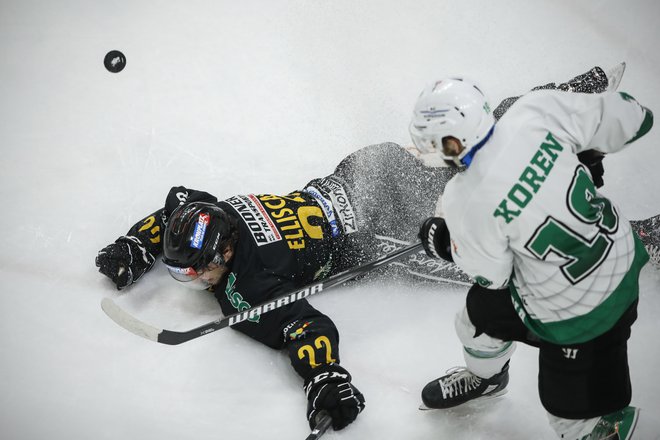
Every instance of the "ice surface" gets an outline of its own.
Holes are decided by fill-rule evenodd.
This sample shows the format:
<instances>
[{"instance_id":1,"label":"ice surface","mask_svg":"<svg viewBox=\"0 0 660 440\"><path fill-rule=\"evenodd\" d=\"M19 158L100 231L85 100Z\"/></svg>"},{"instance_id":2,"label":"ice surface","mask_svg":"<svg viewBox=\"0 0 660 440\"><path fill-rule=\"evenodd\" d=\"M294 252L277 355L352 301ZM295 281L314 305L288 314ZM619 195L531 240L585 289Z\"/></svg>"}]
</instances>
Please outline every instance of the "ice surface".
<instances>
[{"instance_id":1,"label":"ice surface","mask_svg":"<svg viewBox=\"0 0 660 440\"><path fill-rule=\"evenodd\" d=\"M95 252L127 230L140 217L161 207L170 186L182 184L223 196L251 192L281 192L297 189L310 178L327 174L342 157L362 146L385 141L408 144L407 126L412 106L424 84L442 75L461 73L479 80L494 102L542 83L567 79L598 64L606 68L624 59L629 65L620 87L660 113L659 3L655 0L579 2L560 1L305 1L207 0L150 2L143 0L109 2L2 0L0 4L0 173L0 314L0 438L13 440L128 439L154 440L303 439L308 433L301 382L282 353L263 347L229 329L174 347L149 342L124 331L102 313L99 301L108 296L149 324L182 330L216 318L219 308L207 294L182 290L159 267L128 291L119 294L94 268ZM471 411L419 412L421 386L463 360L452 322L466 289L398 282L374 281L339 288L311 300L315 306L332 316L341 331L341 360L367 398L367 408L355 423L341 433L328 432L327 439L554 439L536 393L536 352L521 346L512 361L510 392L496 402ZM631 148L606 160L606 191L630 218L643 218L660 212L658 128ZM635 403L654 416L660 415L659 272L644 269L639 316L629 347ZM114 48L127 56L127 67L119 74L104 70L103 56Z\"/></svg>"}]
</instances>

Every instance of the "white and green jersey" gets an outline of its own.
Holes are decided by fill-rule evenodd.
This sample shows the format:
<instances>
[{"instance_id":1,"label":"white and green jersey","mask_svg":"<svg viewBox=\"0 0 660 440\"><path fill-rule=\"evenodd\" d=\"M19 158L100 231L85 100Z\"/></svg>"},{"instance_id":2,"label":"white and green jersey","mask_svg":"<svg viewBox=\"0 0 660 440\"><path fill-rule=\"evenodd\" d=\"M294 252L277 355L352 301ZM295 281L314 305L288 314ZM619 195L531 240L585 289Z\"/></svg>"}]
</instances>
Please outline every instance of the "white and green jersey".
<instances>
[{"instance_id":1,"label":"white and green jersey","mask_svg":"<svg viewBox=\"0 0 660 440\"><path fill-rule=\"evenodd\" d=\"M516 308L528 328L544 339L556 343L566 344L583 342L607 331L638 296L638 275L648 256L618 208L596 191L588 169L578 161L576 153L593 148L605 153L616 152L647 132L653 124L652 113L625 93L584 94L555 91L539 91L523 96L499 121L490 140L476 155L469 168L456 176L447 184L443 197L444 210L452 239L452 252L455 262L475 280L486 287L499 288L509 285Z\"/></svg>"}]
</instances>

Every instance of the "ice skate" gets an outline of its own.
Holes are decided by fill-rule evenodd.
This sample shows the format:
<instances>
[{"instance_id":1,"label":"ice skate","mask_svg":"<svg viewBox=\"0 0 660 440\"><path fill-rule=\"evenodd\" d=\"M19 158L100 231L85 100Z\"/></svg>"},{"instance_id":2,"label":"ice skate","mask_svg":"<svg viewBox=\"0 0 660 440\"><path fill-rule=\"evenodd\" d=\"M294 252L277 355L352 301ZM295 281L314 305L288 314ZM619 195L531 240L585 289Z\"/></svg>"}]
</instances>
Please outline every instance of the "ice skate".
<instances>
[{"instance_id":1,"label":"ice skate","mask_svg":"<svg viewBox=\"0 0 660 440\"><path fill-rule=\"evenodd\" d=\"M423 405L419 408L423 410L432 409L446 409L453 408L471 401L480 400L496 397L505 394L509 379L509 363L507 362L499 373L492 377L487 379L476 376L464 367L458 367L448 370L448 374L427 384L422 391L422 397Z\"/></svg>"},{"instance_id":2,"label":"ice skate","mask_svg":"<svg viewBox=\"0 0 660 440\"><path fill-rule=\"evenodd\" d=\"M622 410L602 417L600 419L588 438L591 440L626 440L630 439L637 423L639 413L639 409L634 407L628 406Z\"/></svg>"},{"instance_id":3,"label":"ice skate","mask_svg":"<svg viewBox=\"0 0 660 440\"><path fill-rule=\"evenodd\" d=\"M626 67L626 62L622 62L610 68L610 69L605 72L608 82L606 90L608 92L612 92L617 90L620 83Z\"/></svg>"}]
</instances>

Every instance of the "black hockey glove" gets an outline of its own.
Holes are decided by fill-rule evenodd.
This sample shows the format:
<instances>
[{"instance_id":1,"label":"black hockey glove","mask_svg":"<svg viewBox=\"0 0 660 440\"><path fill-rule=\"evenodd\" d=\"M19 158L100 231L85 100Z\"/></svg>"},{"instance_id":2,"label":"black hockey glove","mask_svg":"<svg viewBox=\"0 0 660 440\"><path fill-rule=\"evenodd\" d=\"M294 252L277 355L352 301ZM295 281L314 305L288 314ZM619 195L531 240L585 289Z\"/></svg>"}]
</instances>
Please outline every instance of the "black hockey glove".
<instances>
[{"instance_id":1,"label":"black hockey glove","mask_svg":"<svg viewBox=\"0 0 660 440\"><path fill-rule=\"evenodd\" d=\"M604 153L594 150L586 150L577 154L577 156L580 162L588 167L589 170L596 188L601 188L604 184L603 176L604 174L604 168L602 162L605 156Z\"/></svg>"},{"instance_id":2,"label":"black hockey glove","mask_svg":"<svg viewBox=\"0 0 660 440\"><path fill-rule=\"evenodd\" d=\"M98 254L95 261L96 265L101 273L109 277L116 285L119 291L135 282L146 272L151 268L156 258L151 254L137 237L131 236L122 236L113 243L102 249Z\"/></svg>"},{"instance_id":3,"label":"black hockey glove","mask_svg":"<svg viewBox=\"0 0 660 440\"><path fill-rule=\"evenodd\" d=\"M451 254L451 244L449 231L443 218L441 217L428 217L422 224L418 236L421 240L422 244L427 255L433 258L440 258L453 263L453 258Z\"/></svg>"},{"instance_id":4,"label":"black hockey glove","mask_svg":"<svg viewBox=\"0 0 660 440\"><path fill-rule=\"evenodd\" d=\"M334 430L341 430L356 419L357 415L364 409L365 400L362 394L351 382L351 376L345 369L334 363L319 367L318 371L314 370L314 375L307 379L304 386L308 401L307 414L310 427L313 430L318 422L316 418L323 411L327 412L332 418L332 425Z\"/></svg>"}]
</instances>

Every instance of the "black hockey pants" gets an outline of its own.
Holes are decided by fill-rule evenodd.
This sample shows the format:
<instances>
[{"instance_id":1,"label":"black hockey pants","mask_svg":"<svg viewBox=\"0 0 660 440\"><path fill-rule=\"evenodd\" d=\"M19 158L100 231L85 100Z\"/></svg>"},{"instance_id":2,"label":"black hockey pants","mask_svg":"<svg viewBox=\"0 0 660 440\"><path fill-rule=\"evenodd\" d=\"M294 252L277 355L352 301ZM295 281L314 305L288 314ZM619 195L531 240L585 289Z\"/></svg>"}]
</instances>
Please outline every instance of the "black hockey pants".
<instances>
[{"instance_id":1,"label":"black hockey pants","mask_svg":"<svg viewBox=\"0 0 660 440\"><path fill-rule=\"evenodd\" d=\"M627 355L627 342L631 333L631 326L637 318L637 300L632 304L610 330L595 339L580 344L561 346L541 340L530 332L520 319L515 311L508 288L497 291L488 290L476 284L468 291L467 302L467 309L470 319L477 329L478 334L483 332L493 337L507 341L519 341L539 348L539 377L538 384L540 399L545 409L555 416L570 419L592 418L613 412L627 406L631 400L631 386Z\"/></svg>"}]
</instances>

